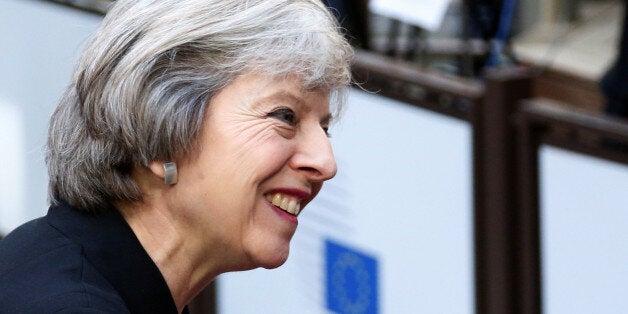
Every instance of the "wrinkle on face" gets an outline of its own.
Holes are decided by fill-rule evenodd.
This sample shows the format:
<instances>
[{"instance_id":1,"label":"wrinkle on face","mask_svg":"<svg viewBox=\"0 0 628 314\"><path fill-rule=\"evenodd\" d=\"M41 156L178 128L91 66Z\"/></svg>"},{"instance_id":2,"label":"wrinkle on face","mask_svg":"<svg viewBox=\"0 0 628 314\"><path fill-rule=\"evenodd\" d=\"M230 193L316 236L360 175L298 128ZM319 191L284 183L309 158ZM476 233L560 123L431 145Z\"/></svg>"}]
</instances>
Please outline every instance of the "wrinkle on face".
<instances>
[{"instance_id":1,"label":"wrinkle on face","mask_svg":"<svg viewBox=\"0 0 628 314\"><path fill-rule=\"evenodd\" d=\"M304 115L308 114L311 109L304 106L303 99L308 92L304 90L298 90L299 95L295 95L294 87L295 83L286 79L285 81L279 81L264 77L263 84L258 84L252 89L247 89L247 94L230 103L220 99L222 90L215 96L209 106L210 116L216 119L224 119L222 122L224 126L221 130L221 134L209 134L209 136L222 136L226 134L230 137L237 138L243 141L238 143L238 150L232 152L234 160L238 160L237 156L248 152L266 144L272 143L283 149L290 149L291 142L284 140L293 138L298 130L295 126L289 126L273 118L268 116L272 111L283 107L294 108ZM275 91L266 95L268 88L272 83L276 87L277 84L286 85L279 89L275 87L270 89ZM247 81L236 81L229 88L238 88L240 84L246 84ZM227 111L216 106L235 106ZM240 164L241 169L246 169L252 165ZM220 114L224 116L215 117ZM261 78L256 75L256 79Z\"/></svg>"},{"instance_id":2,"label":"wrinkle on face","mask_svg":"<svg viewBox=\"0 0 628 314\"><path fill-rule=\"evenodd\" d=\"M233 143L236 149L229 152L226 158L232 160L238 169L242 169L241 173L229 175L248 176L249 183L259 179L254 176L257 174L248 172L245 170L254 168L254 164L261 161L239 158L239 156L246 155L262 146L273 145L278 148L289 149L289 143L282 142L283 136L278 133L286 133L278 123L269 118L263 118L258 114L250 114L237 113L226 117L225 121L227 126L220 130L221 134L212 134L209 136L222 137L222 132L229 135L229 140L237 139L238 143ZM281 170L278 167L277 171ZM219 138L214 140L220 140Z\"/></svg>"}]
</instances>

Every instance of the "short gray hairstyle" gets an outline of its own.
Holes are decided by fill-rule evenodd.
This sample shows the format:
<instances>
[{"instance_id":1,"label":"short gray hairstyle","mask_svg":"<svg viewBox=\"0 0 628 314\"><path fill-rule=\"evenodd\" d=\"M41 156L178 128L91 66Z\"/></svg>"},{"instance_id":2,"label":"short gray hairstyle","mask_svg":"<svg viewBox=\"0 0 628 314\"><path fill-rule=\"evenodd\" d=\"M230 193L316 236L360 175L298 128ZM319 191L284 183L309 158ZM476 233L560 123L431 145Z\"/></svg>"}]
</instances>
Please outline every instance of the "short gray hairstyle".
<instances>
[{"instance_id":1,"label":"short gray hairstyle","mask_svg":"<svg viewBox=\"0 0 628 314\"><path fill-rule=\"evenodd\" d=\"M63 200L83 210L96 210L114 201L141 201L142 192L130 175L134 168L155 161L167 161L191 152L202 124L205 108L212 96L242 73L254 72L279 77L297 76L304 88L326 90L337 101L350 81L349 67L353 52L327 8L317 0L117 0L85 49L75 69L73 77L50 121L46 156L49 172L50 202L56 204Z\"/></svg>"}]
</instances>

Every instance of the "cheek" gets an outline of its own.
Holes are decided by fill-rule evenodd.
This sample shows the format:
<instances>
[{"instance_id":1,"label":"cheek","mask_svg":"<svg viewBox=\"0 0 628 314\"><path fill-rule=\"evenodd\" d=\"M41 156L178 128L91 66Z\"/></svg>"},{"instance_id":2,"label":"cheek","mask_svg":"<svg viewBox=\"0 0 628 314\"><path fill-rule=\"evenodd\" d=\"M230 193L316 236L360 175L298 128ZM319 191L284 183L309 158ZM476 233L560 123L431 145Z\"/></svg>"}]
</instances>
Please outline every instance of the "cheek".
<instances>
[{"instance_id":1,"label":"cheek","mask_svg":"<svg viewBox=\"0 0 628 314\"><path fill-rule=\"evenodd\" d=\"M241 155L247 165L242 167L244 171L251 171L251 174L255 176L251 179L258 181L267 178L281 171L288 166L292 150L292 146L287 142L279 140L269 140L262 142L256 143L252 145L247 149L243 150Z\"/></svg>"},{"instance_id":2,"label":"cheek","mask_svg":"<svg viewBox=\"0 0 628 314\"><path fill-rule=\"evenodd\" d=\"M280 170L289 161L293 148L290 140L278 134L272 126L261 130L251 129L242 133L238 139L233 141L232 157L227 162L233 163L233 166L238 168L245 172L255 169L263 168L267 171L275 172Z\"/></svg>"},{"instance_id":3,"label":"cheek","mask_svg":"<svg viewBox=\"0 0 628 314\"><path fill-rule=\"evenodd\" d=\"M287 163L293 150L292 140L281 135L274 120L268 119L254 119L248 116L231 115L224 117L213 116L214 120L208 121L209 127L204 134L206 139L201 142L202 168L198 171L205 177L200 179L214 181L221 181L221 189L234 189L238 190L256 183L281 170Z\"/></svg>"}]
</instances>

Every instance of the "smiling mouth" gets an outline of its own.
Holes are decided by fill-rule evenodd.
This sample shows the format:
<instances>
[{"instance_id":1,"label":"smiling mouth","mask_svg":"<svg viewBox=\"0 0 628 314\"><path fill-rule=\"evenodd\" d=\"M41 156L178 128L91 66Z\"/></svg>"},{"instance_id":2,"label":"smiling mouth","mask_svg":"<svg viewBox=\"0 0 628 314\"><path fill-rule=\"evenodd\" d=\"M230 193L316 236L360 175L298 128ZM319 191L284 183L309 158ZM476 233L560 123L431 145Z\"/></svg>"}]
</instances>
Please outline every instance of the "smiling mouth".
<instances>
[{"instance_id":1,"label":"smiling mouth","mask_svg":"<svg viewBox=\"0 0 628 314\"><path fill-rule=\"evenodd\" d=\"M300 201L297 198L283 194L279 193L272 194L267 194L266 199L281 210L293 215L296 216L300 213L301 209Z\"/></svg>"}]
</instances>

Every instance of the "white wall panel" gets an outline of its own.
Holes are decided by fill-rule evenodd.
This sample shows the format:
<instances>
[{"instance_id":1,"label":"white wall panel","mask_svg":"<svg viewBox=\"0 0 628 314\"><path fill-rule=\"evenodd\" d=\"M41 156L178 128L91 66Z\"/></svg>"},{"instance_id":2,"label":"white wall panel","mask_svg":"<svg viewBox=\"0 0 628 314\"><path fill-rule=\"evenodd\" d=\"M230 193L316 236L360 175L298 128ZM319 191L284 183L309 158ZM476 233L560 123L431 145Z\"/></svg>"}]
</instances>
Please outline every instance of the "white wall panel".
<instances>
[{"instance_id":1,"label":"white wall panel","mask_svg":"<svg viewBox=\"0 0 628 314\"><path fill-rule=\"evenodd\" d=\"M541 150L540 160L541 170L541 228L543 280L543 294L544 314L608 313L628 313L628 228L628 166L545 146Z\"/></svg>"},{"instance_id":2,"label":"white wall panel","mask_svg":"<svg viewBox=\"0 0 628 314\"><path fill-rule=\"evenodd\" d=\"M0 129L0 144L12 145L1 148L2 160L0 167L0 173L10 175L0 180L0 188L3 192L0 204L0 233L6 233L21 223L44 214L47 208L47 177L43 153L46 137L48 120L64 88L68 84L75 61L85 40L96 28L102 17L43 1L19 0L1 0L0 5L0 73L0 124L4 124ZM4 202L7 197L13 201Z\"/></svg>"}]
</instances>

